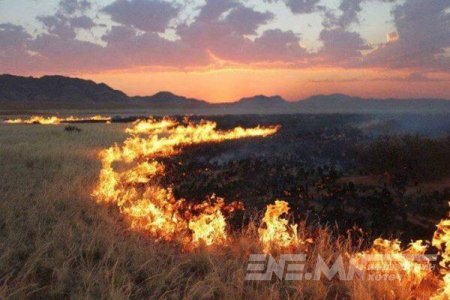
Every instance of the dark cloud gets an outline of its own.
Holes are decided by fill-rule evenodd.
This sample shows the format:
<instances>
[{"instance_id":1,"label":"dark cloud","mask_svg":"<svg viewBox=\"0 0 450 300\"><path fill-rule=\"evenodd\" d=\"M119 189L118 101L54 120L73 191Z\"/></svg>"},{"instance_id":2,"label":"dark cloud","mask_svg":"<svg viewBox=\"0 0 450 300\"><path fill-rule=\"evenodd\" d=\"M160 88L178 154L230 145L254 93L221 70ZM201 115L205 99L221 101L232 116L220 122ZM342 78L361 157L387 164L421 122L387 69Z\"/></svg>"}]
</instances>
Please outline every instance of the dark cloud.
<instances>
[{"instance_id":1,"label":"dark cloud","mask_svg":"<svg viewBox=\"0 0 450 300\"><path fill-rule=\"evenodd\" d=\"M290 9L292 13L297 14L304 14L313 12L319 10L320 8L319 4L320 0L264 0L267 2L276 2L280 1L285 3L286 6Z\"/></svg>"},{"instance_id":2,"label":"dark cloud","mask_svg":"<svg viewBox=\"0 0 450 300\"><path fill-rule=\"evenodd\" d=\"M79 17L74 17L69 19L69 21L72 27L75 28L90 29L96 26L96 25L92 19L86 16L81 16Z\"/></svg>"},{"instance_id":3,"label":"dark cloud","mask_svg":"<svg viewBox=\"0 0 450 300\"><path fill-rule=\"evenodd\" d=\"M110 15L113 21L125 25L132 26L143 31L154 32L163 32L165 31L170 20L176 17L180 9L171 4L171 3L159 0L116 0L115 2L103 8L103 12Z\"/></svg>"},{"instance_id":4,"label":"dark cloud","mask_svg":"<svg viewBox=\"0 0 450 300\"><path fill-rule=\"evenodd\" d=\"M254 40L254 49L252 55L258 58L262 61L277 61L294 62L309 57L305 49L299 45L300 39L293 31L282 31L278 29L274 29L272 30L268 30L263 33L261 37Z\"/></svg>"},{"instance_id":5,"label":"dark cloud","mask_svg":"<svg viewBox=\"0 0 450 300\"><path fill-rule=\"evenodd\" d=\"M37 20L42 23L49 34L55 35L60 38L68 40L76 38L76 29L84 29L89 30L96 26L95 22L89 17L85 15L78 15L78 13L82 12L91 7L91 3L84 0L63 0L59 2L58 9L54 15L37 16Z\"/></svg>"},{"instance_id":6,"label":"dark cloud","mask_svg":"<svg viewBox=\"0 0 450 300\"><path fill-rule=\"evenodd\" d=\"M92 19L86 16L74 17L67 17L59 13L49 16L40 16L36 18L42 23L46 29L50 34L55 35L63 39L74 39L76 36L76 29L86 29L88 30L92 28L96 25Z\"/></svg>"},{"instance_id":7,"label":"dark cloud","mask_svg":"<svg viewBox=\"0 0 450 300\"><path fill-rule=\"evenodd\" d=\"M39 16L38 19L45 27L49 33L57 36L63 39L71 39L75 38L76 34L75 29L70 23L66 17L62 15L55 15L51 16Z\"/></svg>"},{"instance_id":8,"label":"dark cloud","mask_svg":"<svg viewBox=\"0 0 450 300\"><path fill-rule=\"evenodd\" d=\"M226 18L226 20L229 24L233 26L234 30L238 33L243 34L254 34L256 29L262 24L266 23L274 17L273 13L267 12L263 13L259 12L247 7L241 5L233 9Z\"/></svg>"},{"instance_id":9,"label":"dark cloud","mask_svg":"<svg viewBox=\"0 0 450 300\"><path fill-rule=\"evenodd\" d=\"M358 33L346 31L345 29L338 28L336 29L324 29L320 34L320 39L323 43L323 48L319 52L319 57L325 61L330 63L353 62L362 57L361 51L371 49L360 36Z\"/></svg>"},{"instance_id":10,"label":"dark cloud","mask_svg":"<svg viewBox=\"0 0 450 300\"><path fill-rule=\"evenodd\" d=\"M358 13L362 10L361 5L361 3L365 0L342 0L341 4L340 4L339 8L342 12L342 14L337 20L338 24L342 27L345 28L349 26L351 24L358 21Z\"/></svg>"},{"instance_id":11,"label":"dark cloud","mask_svg":"<svg viewBox=\"0 0 450 300\"><path fill-rule=\"evenodd\" d=\"M0 24L0 58L7 59L12 56L16 57L21 54L26 53L27 47L27 42L31 37L24 29L22 26L18 26L10 23Z\"/></svg>"},{"instance_id":12,"label":"dark cloud","mask_svg":"<svg viewBox=\"0 0 450 300\"><path fill-rule=\"evenodd\" d=\"M85 0L61 0L59 4L59 8L63 13L68 14L70 15L75 13L76 12L83 12L91 8L91 4L89 1Z\"/></svg>"},{"instance_id":13,"label":"dark cloud","mask_svg":"<svg viewBox=\"0 0 450 300\"><path fill-rule=\"evenodd\" d=\"M316 10L317 10L317 4L321 1L319 0L284 0L285 4L289 7L292 12L298 14L306 13L310 13Z\"/></svg>"}]
</instances>

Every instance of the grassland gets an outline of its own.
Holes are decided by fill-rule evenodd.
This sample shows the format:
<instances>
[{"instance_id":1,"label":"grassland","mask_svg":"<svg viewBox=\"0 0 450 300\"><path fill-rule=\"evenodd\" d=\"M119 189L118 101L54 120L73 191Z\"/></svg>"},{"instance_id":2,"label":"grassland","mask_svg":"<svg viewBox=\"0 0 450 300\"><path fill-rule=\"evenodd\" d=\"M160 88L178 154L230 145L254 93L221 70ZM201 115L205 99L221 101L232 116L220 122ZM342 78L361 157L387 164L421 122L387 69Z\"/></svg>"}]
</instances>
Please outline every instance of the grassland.
<instances>
[{"instance_id":1,"label":"grassland","mask_svg":"<svg viewBox=\"0 0 450 300\"><path fill-rule=\"evenodd\" d=\"M97 155L98 151L124 139L124 125L86 124L77 125L83 130L79 133L65 133L62 126L33 126L0 124L0 299L59 299L63 298L84 299L252 299L404 299L411 296L412 286L398 281L382 281L378 282L325 280L317 281L291 281L250 282L244 280L249 253L262 253L256 238L256 230L252 224L236 233L228 245L211 249L201 248L191 252L183 252L178 245L156 242L144 233L129 231L126 222L114 208L94 203L91 194L101 167ZM309 250L312 258L317 252L330 259L343 252L358 250L358 240L353 240L349 237L332 237L327 229L312 226L302 228L301 233L314 237L315 243ZM426 292L422 289L420 296L426 297Z\"/></svg>"}]
</instances>

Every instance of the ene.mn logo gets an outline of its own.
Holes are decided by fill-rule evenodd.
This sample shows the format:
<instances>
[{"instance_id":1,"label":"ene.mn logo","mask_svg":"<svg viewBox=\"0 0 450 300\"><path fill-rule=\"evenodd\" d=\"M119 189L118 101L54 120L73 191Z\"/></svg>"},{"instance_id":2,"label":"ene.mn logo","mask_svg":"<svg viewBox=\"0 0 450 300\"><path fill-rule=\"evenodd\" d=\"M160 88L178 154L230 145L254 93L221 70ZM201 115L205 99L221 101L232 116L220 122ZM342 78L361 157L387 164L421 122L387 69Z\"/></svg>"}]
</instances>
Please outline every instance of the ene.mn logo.
<instances>
[{"instance_id":1,"label":"ene.mn logo","mask_svg":"<svg viewBox=\"0 0 450 300\"><path fill-rule=\"evenodd\" d=\"M245 280L252 281L270 281L274 276L280 280L294 281L299 280L320 280L322 276L331 281L337 274L340 280L353 280L356 274L361 279L365 280L378 281L384 280L386 281L401 280L402 276L411 271L404 268L406 260L409 266L414 265L414 272L418 273L432 270L434 266L432 262L436 261L437 255L403 255L400 262L398 257L387 254L366 255L362 258L355 259L350 257L347 270L346 270L342 256L338 256L333 262L329 264L318 254L315 264L309 272L305 270L305 265L307 258L307 254L281 254L277 260L269 254L250 254Z\"/></svg>"}]
</instances>

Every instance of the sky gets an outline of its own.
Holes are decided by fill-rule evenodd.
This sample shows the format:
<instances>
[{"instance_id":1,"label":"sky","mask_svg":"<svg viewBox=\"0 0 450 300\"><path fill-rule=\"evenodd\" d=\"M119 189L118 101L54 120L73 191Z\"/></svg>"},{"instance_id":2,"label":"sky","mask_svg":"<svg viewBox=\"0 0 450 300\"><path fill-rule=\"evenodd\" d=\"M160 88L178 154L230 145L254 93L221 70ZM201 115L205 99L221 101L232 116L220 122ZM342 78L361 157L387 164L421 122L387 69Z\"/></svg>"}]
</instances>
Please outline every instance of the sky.
<instances>
[{"instance_id":1,"label":"sky","mask_svg":"<svg viewBox=\"0 0 450 300\"><path fill-rule=\"evenodd\" d=\"M185 0L0 0L0 73L30 76L57 74L88 79L105 83L130 95L150 95L162 90L215 102L234 101L242 97L260 94L282 96L288 100L297 100L318 94L344 93L355 96L385 98L450 98L450 0Z\"/></svg>"}]
</instances>

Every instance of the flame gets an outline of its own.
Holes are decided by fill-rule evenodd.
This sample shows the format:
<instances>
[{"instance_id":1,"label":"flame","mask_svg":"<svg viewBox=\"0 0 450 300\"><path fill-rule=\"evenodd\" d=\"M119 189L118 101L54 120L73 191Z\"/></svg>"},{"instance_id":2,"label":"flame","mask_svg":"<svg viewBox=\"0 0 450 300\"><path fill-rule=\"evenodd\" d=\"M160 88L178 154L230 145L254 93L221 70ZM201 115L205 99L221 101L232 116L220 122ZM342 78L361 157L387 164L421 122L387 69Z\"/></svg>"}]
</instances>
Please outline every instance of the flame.
<instances>
[{"instance_id":1,"label":"flame","mask_svg":"<svg viewBox=\"0 0 450 300\"><path fill-rule=\"evenodd\" d=\"M34 124L51 125L55 125L63 123L72 122L100 121L111 122L112 119L113 118L99 115L97 115L90 117L77 117L71 116L64 118L53 116L49 117L37 116L33 116L27 119L23 119L21 118L5 120L4 123L11 124Z\"/></svg>"},{"instance_id":2,"label":"flame","mask_svg":"<svg viewBox=\"0 0 450 300\"><path fill-rule=\"evenodd\" d=\"M129 128L126 129L126 132L130 134L154 134L161 133L163 129L164 130L173 127L177 125L177 122L173 120L168 118L165 118L160 121L159 122L153 119L147 120L148 121L143 120L139 120L135 122L133 127Z\"/></svg>"},{"instance_id":3,"label":"flame","mask_svg":"<svg viewBox=\"0 0 450 300\"><path fill-rule=\"evenodd\" d=\"M444 219L437 225L437 229L434 234L432 242L432 245L437 248L441 259L439 263L440 268L440 272L442 276L441 286L436 295L431 298L435 300L444 299L450 299L450 241L450 219Z\"/></svg>"},{"instance_id":4,"label":"flame","mask_svg":"<svg viewBox=\"0 0 450 300\"><path fill-rule=\"evenodd\" d=\"M431 267L431 263L428 258L424 254L428 248L428 244L421 240L410 243L406 249L402 250L400 241L396 239L394 240L388 240L377 238L373 243L372 247L365 251L354 254L352 257L351 263L358 268L367 271L374 271L378 274L383 275L394 275L397 280L402 280L402 282L407 282L415 286L421 283L430 273Z\"/></svg>"},{"instance_id":5,"label":"flame","mask_svg":"<svg viewBox=\"0 0 450 300\"><path fill-rule=\"evenodd\" d=\"M287 202L278 200L273 204L268 204L262 221L261 228L258 229L260 241L263 245L264 252L268 252L272 247L287 248L296 246L299 242L297 231L298 224L289 224L289 222L286 218L282 218L281 216L288 213L290 208Z\"/></svg>"},{"instance_id":6,"label":"flame","mask_svg":"<svg viewBox=\"0 0 450 300\"><path fill-rule=\"evenodd\" d=\"M122 214L126 215L132 229L143 231L158 239L182 242L185 247L194 247L201 244L210 245L223 243L227 240L225 215L243 207L238 203L225 204L223 199L214 197L200 204L194 205L183 199L176 199L171 189L162 187L158 183L158 179L164 175L164 165L157 159L174 155L180 152L182 148L189 145L253 137L266 137L277 132L279 126L265 127L258 127L246 129L238 127L228 131L217 130L217 124L209 121L202 121L196 124L186 120L182 123L165 118L159 121L153 119L136 121L131 128L125 130L131 136L125 140L122 146L115 145L101 152L100 156L102 164L98 184L93 193L98 202L109 203L116 205Z\"/></svg>"}]
</instances>

